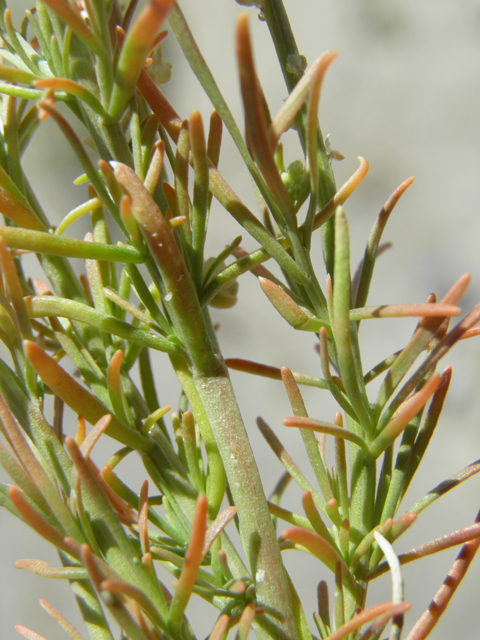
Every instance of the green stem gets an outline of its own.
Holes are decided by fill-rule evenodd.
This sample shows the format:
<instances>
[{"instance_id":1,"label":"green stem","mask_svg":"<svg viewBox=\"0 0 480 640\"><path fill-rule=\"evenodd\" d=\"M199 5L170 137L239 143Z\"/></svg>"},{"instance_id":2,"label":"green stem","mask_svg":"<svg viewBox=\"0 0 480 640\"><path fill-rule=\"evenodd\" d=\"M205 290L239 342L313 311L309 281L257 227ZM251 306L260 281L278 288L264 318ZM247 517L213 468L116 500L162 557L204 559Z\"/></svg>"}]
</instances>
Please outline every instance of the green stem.
<instances>
[{"instance_id":1,"label":"green stem","mask_svg":"<svg viewBox=\"0 0 480 640\"><path fill-rule=\"evenodd\" d=\"M133 212L161 275L165 290L164 303L176 332L186 352L195 387L214 435L223 462L240 523L240 533L252 575L256 584L258 601L268 612L259 627L259 638L297 638L297 633L291 603L291 598L278 544L258 471L225 364L213 339L198 298L195 286L188 271L173 233L159 209L135 173L125 165L116 164L114 168L116 177L130 199Z\"/></svg>"},{"instance_id":2,"label":"green stem","mask_svg":"<svg viewBox=\"0 0 480 640\"><path fill-rule=\"evenodd\" d=\"M258 619L257 638L297 638L297 632L294 618L292 614L291 596L279 548L258 470L226 369L218 360L210 374L194 374L195 385L215 435L239 519L241 537L250 570L256 586L257 606L265 607L267 614Z\"/></svg>"}]
</instances>

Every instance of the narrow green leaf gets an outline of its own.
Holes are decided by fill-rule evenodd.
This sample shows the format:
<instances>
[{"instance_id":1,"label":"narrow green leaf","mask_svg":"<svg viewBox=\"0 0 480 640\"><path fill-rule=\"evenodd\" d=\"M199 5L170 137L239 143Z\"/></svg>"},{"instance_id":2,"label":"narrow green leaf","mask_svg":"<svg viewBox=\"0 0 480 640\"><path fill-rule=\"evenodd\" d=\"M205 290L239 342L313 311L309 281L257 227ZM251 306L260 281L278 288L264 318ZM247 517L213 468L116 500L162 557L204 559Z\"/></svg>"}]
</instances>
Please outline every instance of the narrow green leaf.
<instances>
[{"instance_id":1,"label":"narrow green leaf","mask_svg":"<svg viewBox=\"0 0 480 640\"><path fill-rule=\"evenodd\" d=\"M189 119L190 141L193 159L194 173L194 182L191 223L192 231L192 249L195 262L192 271L199 289L203 275L204 248L207 229L209 198L209 172L207 151L202 120L199 111L193 111Z\"/></svg>"},{"instance_id":2,"label":"narrow green leaf","mask_svg":"<svg viewBox=\"0 0 480 640\"><path fill-rule=\"evenodd\" d=\"M197 578L198 571L202 557L202 552L205 536L207 521L207 511L208 507L205 495L199 495L197 501L191 529L191 533L182 569L169 609L168 626L171 631L176 634L179 630L185 608L192 592L193 587Z\"/></svg>"},{"instance_id":3,"label":"narrow green leaf","mask_svg":"<svg viewBox=\"0 0 480 640\"><path fill-rule=\"evenodd\" d=\"M311 84L311 91L308 104L306 130L306 135L308 166L310 175L311 193L311 197L304 225L303 239L307 247L311 247L311 236L314 229L314 223L316 210L320 200L319 185L320 174L317 169L319 132L318 131L318 108L321 86L324 75L329 66L336 56L336 52L329 52L323 54L320 58L319 63ZM308 75L304 74L302 80Z\"/></svg>"},{"instance_id":4,"label":"narrow green leaf","mask_svg":"<svg viewBox=\"0 0 480 640\"><path fill-rule=\"evenodd\" d=\"M315 532L329 543L335 550L339 551L337 546L330 532L321 517L313 501L311 493L308 491L304 491L302 498L302 505L309 522Z\"/></svg>"},{"instance_id":5,"label":"narrow green leaf","mask_svg":"<svg viewBox=\"0 0 480 640\"><path fill-rule=\"evenodd\" d=\"M296 263L278 240L274 238L253 214L240 200L216 169L211 165L209 174L210 180L210 188L214 196L239 224L241 224L263 247L268 254L275 259L282 268L289 273L298 283L306 285L310 284L310 279ZM262 257L262 261L267 258Z\"/></svg>"},{"instance_id":6,"label":"narrow green leaf","mask_svg":"<svg viewBox=\"0 0 480 640\"><path fill-rule=\"evenodd\" d=\"M458 473L452 476L438 485L419 500L409 509L409 513L419 514L427 507L443 495L463 482L472 476L480 472L480 459L466 467Z\"/></svg>"},{"instance_id":7,"label":"narrow green leaf","mask_svg":"<svg viewBox=\"0 0 480 640\"><path fill-rule=\"evenodd\" d=\"M75 597L84 621L89 633L91 640L114 640L114 637L110 631L108 622L106 619L98 597L93 586L89 580L76 580L70 582L70 587ZM67 564L67 558L60 553L63 563Z\"/></svg>"},{"instance_id":8,"label":"narrow green leaf","mask_svg":"<svg viewBox=\"0 0 480 640\"><path fill-rule=\"evenodd\" d=\"M269 510L273 517L277 518L294 526L300 527L309 530L314 531L313 527L308 519L281 507L278 505L268 501Z\"/></svg>"},{"instance_id":9,"label":"narrow green leaf","mask_svg":"<svg viewBox=\"0 0 480 640\"><path fill-rule=\"evenodd\" d=\"M40 90L28 88L2 82L0 82L0 93L9 96L17 97L22 99L29 100L40 100L44 93ZM57 95L57 99L61 100L65 100L68 96L65 94Z\"/></svg>"},{"instance_id":10,"label":"narrow green leaf","mask_svg":"<svg viewBox=\"0 0 480 640\"><path fill-rule=\"evenodd\" d=\"M13 26L11 16L11 11L7 8L4 13L3 17L6 30L3 35L9 44L15 51L17 55L22 61L26 67L30 69L35 75L51 75L51 72L46 63L41 57Z\"/></svg>"},{"instance_id":11,"label":"narrow green leaf","mask_svg":"<svg viewBox=\"0 0 480 640\"><path fill-rule=\"evenodd\" d=\"M185 218L185 223L181 225L179 230L182 241L183 249L189 260L190 258L192 240L191 235L190 207L189 184L189 171L190 139L188 123L186 120L180 129L175 156L175 163L174 170L175 174L174 201L174 209L170 204L171 214L176 217L179 216ZM164 186L164 192L167 192Z\"/></svg>"},{"instance_id":12,"label":"narrow green leaf","mask_svg":"<svg viewBox=\"0 0 480 640\"><path fill-rule=\"evenodd\" d=\"M405 400L398 408L382 430L370 446L371 455L377 458L385 449L393 444L396 439L419 412L424 407L426 403L439 387L440 384L446 382L438 375L434 374L424 384L421 389Z\"/></svg>"},{"instance_id":13,"label":"narrow green leaf","mask_svg":"<svg viewBox=\"0 0 480 640\"><path fill-rule=\"evenodd\" d=\"M228 367L234 370L281 381L282 377L281 369L273 366L261 364L251 361L238 358L228 358L224 361ZM297 384L302 385L316 387L322 389L326 389L328 388L324 380L306 374L295 372L291 372Z\"/></svg>"},{"instance_id":14,"label":"narrow green leaf","mask_svg":"<svg viewBox=\"0 0 480 640\"><path fill-rule=\"evenodd\" d=\"M40 598L40 603L43 608L55 619L64 631L70 636L71 640L85 640L81 634L75 629L61 613L44 600ZM86 577L88 575L85 570Z\"/></svg>"},{"instance_id":15,"label":"narrow green leaf","mask_svg":"<svg viewBox=\"0 0 480 640\"><path fill-rule=\"evenodd\" d=\"M207 64L202 55L179 6L176 2L169 15L169 23L184 54L191 67L231 135L243 159L256 182L261 179L258 171L249 153L240 131L227 104L224 99Z\"/></svg>"},{"instance_id":16,"label":"narrow green leaf","mask_svg":"<svg viewBox=\"0 0 480 640\"><path fill-rule=\"evenodd\" d=\"M326 59L332 53L323 53L308 68L291 91L279 110L273 119L268 132L271 145L274 148L283 133L290 127L299 111L303 106L308 96L312 89L312 84L318 76L323 74L326 69L326 63L329 64ZM318 70L323 67L323 71Z\"/></svg>"},{"instance_id":17,"label":"narrow green leaf","mask_svg":"<svg viewBox=\"0 0 480 640\"><path fill-rule=\"evenodd\" d=\"M436 317L444 319L448 317L459 315L461 311L459 307L447 304L401 304L397 305L380 305L369 307L350 309L350 321L357 321L367 319L394 317L413 317L418 316L423 318L432 317Z\"/></svg>"},{"instance_id":18,"label":"narrow green leaf","mask_svg":"<svg viewBox=\"0 0 480 640\"><path fill-rule=\"evenodd\" d=\"M0 444L0 464L17 486L36 503L41 505L43 510L45 508L45 503L42 494L27 471L7 449L1 442Z\"/></svg>"},{"instance_id":19,"label":"narrow green leaf","mask_svg":"<svg viewBox=\"0 0 480 640\"><path fill-rule=\"evenodd\" d=\"M368 451L368 447L364 440L363 440L355 434L336 426L336 425L322 421L316 420L306 417L291 417L283 419L283 424L288 427L297 427L303 429L310 429L317 432L329 434L352 442L366 451Z\"/></svg>"},{"instance_id":20,"label":"narrow green leaf","mask_svg":"<svg viewBox=\"0 0 480 640\"><path fill-rule=\"evenodd\" d=\"M131 246L122 244L112 245L87 242L72 238L60 237L46 232L10 227L0 227L0 236L4 238L6 243L10 248L21 249L38 253L84 259L94 259L127 263L141 263L145 260L140 253Z\"/></svg>"},{"instance_id":21,"label":"narrow green leaf","mask_svg":"<svg viewBox=\"0 0 480 640\"><path fill-rule=\"evenodd\" d=\"M437 390L434 395L423 424L421 428L416 434L416 438L412 449L411 456L408 461L408 465L405 470L405 477L402 495L405 495L409 485L421 461L435 429L437 425L450 384L452 373L451 367L446 367L442 375L443 383Z\"/></svg>"},{"instance_id":22,"label":"narrow green leaf","mask_svg":"<svg viewBox=\"0 0 480 640\"><path fill-rule=\"evenodd\" d=\"M113 510L100 484L73 439L66 437L65 442L66 448L78 472L85 487L88 498L95 513L101 513L103 518L97 518L91 521L92 529L94 530L97 541L101 548L109 567L145 594L153 603L161 617L166 617L166 604L157 580L150 576L140 561L130 539L126 534L117 515Z\"/></svg>"},{"instance_id":23,"label":"narrow green leaf","mask_svg":"<svg viewBox=\"0 0 480 640\"><path fill-rule=\"evenodd\" d=\"M97 361L90 351L80 345L73 328L68 323L67 327L55 318L51 317L49 320L55 329L55 336L72 363L80 373L89 387L94 393L104 404L108 405L109 403L105 377L101 367L106 363L104 359Z\"/></svg>"},{"instance_id":24,"label":"narrow green leaf","mask_svg":"<svg viewBox=\"0 0 480 640\"><path fill-rule=\"evenodd\" d=\"M197 445L194 420L193 415L190 411L185 411L182 416L182 436L185 452L186 462L190 478L193 486L198 494L205 493L205 479L202 472L201 455Z\"/></svg>"},{"instance_id":25,"label":"narrow green leaf","mask_svg":"<svg viewBox=\"0 0 480 640\"><path fill-rule=\"evenodd\" d=\"M131 26L126 35L121 48L116 70L113 89L108 110L108 120L113 123L120 118L135 89L137 81L145 63L146 59L150 52L159 29L166 18L174 2L173 0L150 0Z\"/></svg>"},{"instance_id":26,"label":"narrow green leaf","mask_svg":"<svg viewBox=\"0 0 480 640\"><path fill-rule=\"evenodd\" d=\"M384 229L391 213L400 198L410 185L414 182L414 178L410 177L401 184L392 194L383 207L373 227L365 250L359 282L356 295L355 307L363 307L366 303L374 269L378 249Z\"/></svg>"},{"instance_id":27,"label":"narrow green leaf","mask_svg":"<svg viewBox=\"0 0 480 640\"><path fill-rule=\"evenodd\" d=\"M59 91L76 97L84 102L94 111L102 117L106 117L106 112L101 103L96 96L80 84L68 78L49 78L47 79L40 79L32 83L34 87L44 90L47 89L52 89L55 93Z\"/></svg>"},{"instance_id":28,"label":"narrow green leaf","mask_svg":"<svg viewBox=\"0 0 480 640\"><path fill-rule=\"evenodd\" d=\"M148 455L143 456L143 462L156 485L164 495L163 501L169 521L170 521L169 511L177 522L179 531L183 528L188 536L188 521L193 517L196 495L181 461L176 454L172 446L158 426L154 425L150 430L149 437L158 445L151 450Z\"/></svg>"},{"instance_id":29,"label":"narrow green leaf","mask_svg":"<svg viewBox=\"0 0 480 640\"><path fill-rule=\"evenodd\" d=\"M64 317L82 322L106 332L148 347L171 354L180 353L183 351L178 343L150 333L142 329L138 329L115 317L102 314L89 306L75 301L53 296L34 296L25 299L28 311L30 317L42 317L49 316Z\"/></svg>"},{"instance_id":30,"label":"narrow green leaf","mask_svg":"<svg viewBox=\"0 0 480 640\"><path fill-rule=\"evenodd\" d=\"M11 485L8 492L10 499L18 513L33 530L58 549L78 559L79 555L70 547L65 543L65 534L62 530L48 522L39 511L32 506L26 498L24 493L18 487Z\"/></svg>"},{"instance_id":31,"label":"narrow green leaf","mask_svg":"<svg viewBox=\"0 0 480 640\"><path fill-rule=\"evenodd\" d=\"M435 539L399 555L398 559L401 565L407 564L416 560L452 547L472 540L480 536L480 523L476 523ZM388 565L386 562L381 564L373 571L369 575L369 579L373 579L380 576L388 570Z\"/></svg>"},{"instance_id":32,"label":"narrow green leaf","mask_svg":"<svg viewBox=\"0 0 480 640\"><path fill-rule=\"evenodd\" d=\"M358 369L360 364L354 354L352 346L354 328L350 323L351 293L350 260L348 227L345 213L342 208L338 207L335 216L335 261L333 281L333 327L336 351L341 378L349 400L363 428L367 434L371 433L372 427L369 405L364 386L363 375Z\"/></svg>"},{"instance_id":33,"label":"narrow green leaf","mask_svg":"<svg viewBox=\"0 0 480 640\"><path fill-rule=\"evenodd\" d=\"M306 310L301 308L290 296L286 291L273 282L260 276L259 283L263 291L280 315L295 329L300 330L317 332L323 324L320 320L311 314L307 314Z\"/></svg>"},{"instance_id":34,"label":"narrow green leaf","mask_svg":"<svg viewBox=\"0 0 480 640\"><path fill-rule=\"evenodd\" d=\"M92 425L105 415L111 412L98 399L69 375L49 356L37 345L33 342L25 341L24 346L26 355L37 373L51 389L59 397L79 415L83 417ZM141 434L125 425L113 415L112 420L107 430L108 435L133 448L142 451L148 451L153 446Z\"/></svg>"},{"instance_id":35,"label":"narrow green leaf","mask_svg":"<svg viewBox=\"0 0 480 640\"><path fill-rule=\"evenodd\" d=\"M72 5L61 0L44 0L44 4L48 6L62 21L71 27L73 31L91 50L100 55L102 54L103 44L99 42L87 25L75 5Z\"/></svg>"},{"instance_id":36,"label":"narrow green leaf","mask_svg":"<svg viewBox=\"0 0 480 640\"><path fill-rule=\"evenodd\" d=\"M303 490L311 493L317 507L328 517L328 513L326 512L325 501L315 489L304 475L288 453L272 430L262 418L257 418L257 426L279 460L295 481Z\"/></svg>"},{"instance_id":37,"label":"narrow green leaf","mask_svg":"<svg viewBox=\"0 0 480 640\"><path fill-rule=\"evenodd\" d=\"M23 60L18 54L8 50L3 47L0 54L0 57L8 62L12 65L13 70L17 69L23 73L21 74L30 74L37 78L37 74L32 69L29 63Z\"/></svg>"},{"instance_id":38,"label":"narrow green leaf","mask_svg":"<svg viewBox=\"0 0 480 640\"><path fill-rule=\"evenodd\" d=\"M56 109L55 107L45 100L39 101L39 108L43 110L55 120L71 146L97 194L104 204L106 208L122 231L127 235L118 210L110 195L100 177L98 172L94 167L88 155L79 139L69 124Z\"/></svg>"},{"instance_id":39,"label":"narrow green leaf","mask_svg":"<svg viewBox=\"0 0 480 640\"><path fill-rule=\"evenodd\" d=\"M59 568L51 567L46 561L26 559L24 560L17 560L14 565L18 569L26 569L42 577L53 579L66 580L76 580L88 578L88 574L85 568L80 566L74 567L65 567Z\"/></svg>"},{"instance_id":40,"label":"narrow green leaf","mask_svg":"<svg viewBox=\"0 0 480 640\"><path fill-rule=\"evenodd\" d=\"M281 540L288 540L304 547L313 555L323 562L332 572L335 572L337 564L340 564L342 571L342 579L347 589L355 594L356 588L355 581L344 561L336 550L325 540L317 534L310 531L301 529L297 527L291 527L284 530L281 535Z\"/></svg>"},{"instance_id":41,"label":"narrow green leaf","mask_svg":"<svg viewBox=\"0 0 480 640\"><path fill-rule=\"evenodd\" d=\"M386 403L420 354L432 340L443 322L443 318L434 317L422 319L410 341L395 360L382 383L375 405L375 415L378 419ZM418 373L410 379L382 417L382 424L378 427L383 427L384 421L389 419L400 403L404 400L431 368L424 362L422 366L423 376ZM469 274L462 275L441 300L441 304L457 304L465 292L471 279ZM461 332L461 326L470 315L459 325ZM444 347L443 353L447 352Z\"/></svg>"},{"instance_id":42,"label":"narrow green leaf","mask_svg":"<svg viewBox=\"0 0 480 640\"><path fill-rule=\"evenodd\" d=\"M110 26L112 22L113 14L115 10L113 6L100 0L92 0L84 5L92 31L97 41L102 43L102 50L96 59L96 71L103 104L106 108L108 104L112 89L114 69L112 62L112 51ZM68 47L64 46L64 55L68 53Z\"/></svg>"},{"instance_id":43,"label":"narrow green leaf","mask_svg":"<svg viewBox=\"0 0 480 640\"><path fill-rule=\"evenodd\" d=\"M17 226L38 231L45 231L46 229L44 224L34 212L20 188L23 183L23 178L17 185L10 175L0 166L0 203L2 214L14 222Z\"/></svg>"},{"instance_id":44,"label":"narrow green leaf","mask_svg":"<svg viewBox=\"0 0 480 640\"><path fill-rule=\"evenodd\" d=\"M127 272L132 285L139 299L143 304L151 315L153 319L165 333L165 334L170 335L174 333L174 330L163 315L161 311L158 303L153 296L150 290L147 286L137 267L133 264L126 265Z\"/></svg>"},{"instance_id":45,"label":"narrow green leaf","mask_svg":"<svg viewBox=\"0 0 480 640\"><path fill-rule=\"evenodd\" d=\"M25 475L20 473L19 478L25 488L25 494L31 498L33 502L49 519L54 526L58 523L66 534L75 537L79 537L79 530L69 511L65 505L61 494L58 490L55 480L51 476L51 472L45 461L40 462L39 453L33 450L17 425L3 398L0 395L0 406L1 430L13 449L19 462L25 471ZM11 471L21 472L13 458L9 466ZM5 458L6 451L2 448L4 462L8 464L9 460Z\"/></svg>"},{"instance_id":46,"label":"narrow green leaf","mask_svg":"<svg viewBox=\"0 0 480 640\"><path fill-rule=\"evenodd\" d=\"M3 80L14 83L19 83L30 84L37 76L30 71L25 70L2 64L0 64L0 79ZM3 57L3 51L0 55Z\"/></svg>"},{"instance_id":47,"label":"narrow green leaf","mask_svg":"<svg viewBox=\"0 0 480 640\"><path fill-rule=\"evenodd\" d=\"M49 465L63 491L67 494L70 492L70 478L71 464L57 436L40 411L37 405L30 401L20 381L10 368L0 359L0 392L12 413L22 428L35 445Z\"/></svg>"},{"instance_id":48,"label":"narrow green leaf","mask_svg":"<svg viewBox=\"0 0 480 640\"><path fill-rule=\"evenodd\" d=\"M137 510L139 507L139 496L126 485L112 470L108 464L105 464L101 471L102 478L114 492L118 495L130 506ZM158 529L174 540L179 546L184 546L188 538L172 526L168 521L161 517L153 507L149 507L148 512L148 517L151 523L155 525Z\"/></svg>"},{"instance_id":49,"label":"narrow green leaf","mask_svg":"<svg viewBox=\"0 0 480 640\"><path fill-rule=\"evenodd\" d=\"M277 206L271 211L285 236L288 228L297 230L297 223L292 201L282 180L274 160L273 151L269 143L261 92L254 65L248 25L248 15L245 11L238 16L236 26L236 50L239 69L240 83L245 113L246 131L247 137L255 159L271 195Z\"/></svg>"}]
</instances>

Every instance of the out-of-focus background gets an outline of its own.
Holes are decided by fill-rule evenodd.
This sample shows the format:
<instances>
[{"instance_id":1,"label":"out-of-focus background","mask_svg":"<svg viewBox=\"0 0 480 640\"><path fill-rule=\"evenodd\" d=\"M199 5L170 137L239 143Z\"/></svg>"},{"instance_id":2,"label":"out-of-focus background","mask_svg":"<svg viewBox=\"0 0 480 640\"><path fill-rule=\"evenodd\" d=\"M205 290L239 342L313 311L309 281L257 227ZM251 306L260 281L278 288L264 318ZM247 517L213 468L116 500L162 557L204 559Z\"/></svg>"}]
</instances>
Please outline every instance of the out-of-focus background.
<instances>
[{"instance_id":1,"label":"out-of-focus background","mask_svg":"<svg viewBox=\"0 0 480 640\"><path fill-rule=\"evenodd\" d=\"M320 120L324 135L330 134L330 145L346 157L335 165L338 186L357 168L359 154L368 159L371 171L355 195L346 204L351 233L352 269L359 262L376 214L395 187L411 174L417 179L394 210L383 239L395 245L380 258L371 291L370 303L421 302L434 290L440 298L460 275L470 271L473 280L462 304L466 312L480 299L480 124L480 4L474 1L364 0L341 2L315 0L285 0L300 51L310 63L324 50L336 49L340 54L327 73L322 90ZM36 603L42 596L77 625L79 616L67 584L41 579L12 568L17 558L41 558L57 566L55 552L4 511L0 515L0 636L8 640L18 637L13 625L24 624L51 640L66 636ZM446 407L419 477L415 479L403 505L406 510L427 491L480 456L479 414L480 340L459 344L443 363L453 365L454 375ZM280 107L286 91L265 23L257 19L258 10L242 8L233 0L184 0L180 4L238 123L243 123L233 41L235 15L248 9L258 70L272 114ZM248 273L241 279L239 301L233 310L213 311L225 357L244 357L317 375L321 370L311 335L293 332L274 311ZM232 378L269 494L283 469L256 431L255 418L260 414L272 426L306 474L310 477L299 434L281 426L281 418L291 412L281 384L234 373ZM65 188L80 172L69 147L54 142L60 137L53 122L46 121L24 159L24 167L53 225L86 196L80 188ZM479 505L479 479L475 477L431 506L394 548L399 552L473 522ZM480 559L476 560L431 639L441 640L461 634L462 640L477 640L479 627ZM407 630L424 610L444 578L458 549L405 566L406 596L413 606L405 621ZM165 40L164 57L173 63L173 79L163 89L183 118L197 107L208 121L210 107L171 35ZM416 324L413 319L363 322L361 335L365 371L405 344ZM315 609L315 584L329 575L319 562L291 550L284 555L287 568L292 571L309 619ZM256 208L252 184L226 132L219 169L249 206ZM214 207L208 243L213 254L242 231L218 206ZM305 389L304 395L310 416L331 421L336 407L324 392ZM193 600L187 612L200 637L208 635L216 613L203 614ZM169 363L159 357L162 402L176 405L179 393L170 375L161 372ZM387 576L371 586L369 603L390 599L390 582ZM129 458L121 470L139 488L143 478L141 464L129 469ZM292 131L285 136L287 163L300 156ZM285 504L293 509L301 494L293 485L286 491ZM13 0L14 23L18 26L25 2ZM86 233L81 222L71 233ZM243 233L247 250L255 246ZM321 275L320 240L318 236L318 262Z\"/></svg>"}]
</instances>

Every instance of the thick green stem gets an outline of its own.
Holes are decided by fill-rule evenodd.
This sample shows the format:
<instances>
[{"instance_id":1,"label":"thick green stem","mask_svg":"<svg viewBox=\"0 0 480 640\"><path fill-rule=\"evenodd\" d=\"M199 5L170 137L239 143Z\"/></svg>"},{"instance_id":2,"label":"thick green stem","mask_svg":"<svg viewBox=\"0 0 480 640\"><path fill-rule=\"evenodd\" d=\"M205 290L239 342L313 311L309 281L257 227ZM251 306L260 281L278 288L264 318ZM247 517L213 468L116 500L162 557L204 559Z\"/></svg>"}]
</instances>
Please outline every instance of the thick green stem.
<instances>
[{"instance_id":1,"label":"thick green stem","mask_svg":"<svg viewBox=\"0 0 480 640\"><path fill-rule=\"evenodd\" d=\"M162 276L164 305L187 354L194 384L215 438L225 469L240 523L240 533L259 602L267 610L263 622L259 624L258 634L260 638L295 640L297 634L287 579L259 474L223 359L212 339L196 290L172 231L158 207L134 172L125 165L115 164L115 176L129 197L132 210L146 240L151 254Z\"/></svg>"},{"instance_id":2,"label":"thick green stem","mask_svg":"<svg viewBox=\"0 0 480 640\"><path fill-rule=\"evenodd\" d=\"M240 534L250 570L256 586L257 606L265 607L267 615L258 619L257 637L292 639L298 637L293 616L290 592L278 544L256 464L227 372L223 364L219 362L211 375L194 375L195 384L214 432L240 522Z\"/></svg>"}]
</instances>

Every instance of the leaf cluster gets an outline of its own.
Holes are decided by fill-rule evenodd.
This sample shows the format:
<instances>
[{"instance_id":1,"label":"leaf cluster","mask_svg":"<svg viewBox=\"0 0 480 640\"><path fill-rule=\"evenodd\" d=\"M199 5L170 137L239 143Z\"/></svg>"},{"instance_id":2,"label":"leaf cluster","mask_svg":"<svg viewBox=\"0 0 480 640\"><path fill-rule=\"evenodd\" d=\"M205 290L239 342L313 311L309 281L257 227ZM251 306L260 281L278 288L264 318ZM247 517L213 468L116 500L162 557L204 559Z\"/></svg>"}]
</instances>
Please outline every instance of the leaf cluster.
<instances>
[{"instance_id":1,"label":"leaf cluster","mask_svg":"<svg viewBox=\"0 0 480 640\"><path fill-rule=\"evenodd\" d=\"M295 586L284 571L280 553L296 549L313 555L334 575L334 608L330 612L327 583L320 581L315 626L322 640L378 638L391 620L391 638L399 638L408 604L404 602L400 565L455 544L465 544L450 577L457 587L480 542L479 522L396 557L391 546L427 506L480 470L478 460L434 489L400 516L399 509L437 425L451 378L450 368L436 374L437 363L458 341L476 335L480 304L450 329L470 276L461 277L438 303L432 294L424 304L366 306L385 223L412 179L405 180L388 199L374 223L362 262L352 278L346 201L368 173L368 163L361 157L358 171L338 190L334 181L331 152L326 148L317 117L322 80L336 52L324 53L308 67L299 53L281 0L256 3L273 39L289 97L272 117L256 72L246 12L239 15L236 27L236 52L245 119L245 136L239 130L176 2L152 0L134 17L135 1L122 12L115 1L91 0L82 9L64 0L43 0L15 30L8 8L2 7L0 174L0 210L6 221L0 229L0 338L10 353L11 363L0 361L0 460L15 484L0 487L0 503L57 548L61 566L55 569L38 560L18 561L17 566L46 577L69 580L92 639L113 639L106 611L116 620L125 639L195 638L184 611L193 592L221 611L210 638L222 638L237 624L237 638L245 638L252 626L260 638L313 638ZM237 301L238 277L253 272L269 301L290 327L318 336L321 378L240 359L223 360L208 306L231 308ZM283 425L299 428L317 484L313 486L263 418L257 425L286 470L273 496L267 502L226 367L282 380L293 411ZM76 154L88 196L53 229L24 174L20 158L44 118L51 118ZM165 18L214 107L207 129L198 110L183 120L154 81L169 74L160 51ZM359 338L362 322L397 316L420 318L408 345L364 373ZM219 170L223 126L232 137L252 177L261 207L258 216L236 195ZM227 240L214 257L204 255L211 203L216 201L259 245L253 253L242 250L242 236ZM176 411L158 401L158 384L148 350L162 351L178 378L183 393ZM331 393L339 408L332 422L309 417L299 386L312 386ZM123 482L114 467L134 451L141 456L147 476L138 495ZM393 600L366 608L367 584L389 568L392 574ZM279 501L290 478L301 488L303 515L283 509ZM122 446L100 469L90 455L104 433ZM288 128L296 128L301 157L285 168L281 137ZM20 257L27 252L36 253L48 284L24 274ZM320 229L326 274L321 280L312 263L312 235ZM407 640L426 637L441 613L440 608L415 625ZM96 165L70 123L70 116L80 121L99 158ZM71 223L89 214L92 230L82 239L67 236ZM73 639L81 636L50 604L43 605ZM335 465L330 468L325 457L325 438L334 439ZM156 575L160 566L176 577L172 591ZM226 528L231 521L238 528L243 550L236 548ZM64 421L64 405L79 415L74 432ZM83 258L86 272L77 278L70 262L74 258ZM376 398L367 392L369 382L383 376ZM280 267L280 278L263 264L271 259ZM288 524L277 539L275 528L280 520ZM25 637L41 638L36 633L17 627ZM79 376L69 374L64 362L69 361ZM71 111L67 118L57 103L62 102Z\"/></svg>"}]
</instances>

